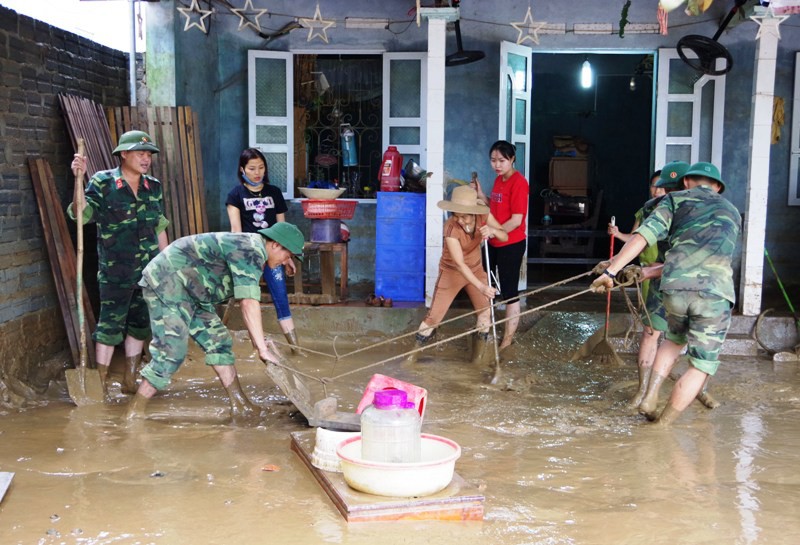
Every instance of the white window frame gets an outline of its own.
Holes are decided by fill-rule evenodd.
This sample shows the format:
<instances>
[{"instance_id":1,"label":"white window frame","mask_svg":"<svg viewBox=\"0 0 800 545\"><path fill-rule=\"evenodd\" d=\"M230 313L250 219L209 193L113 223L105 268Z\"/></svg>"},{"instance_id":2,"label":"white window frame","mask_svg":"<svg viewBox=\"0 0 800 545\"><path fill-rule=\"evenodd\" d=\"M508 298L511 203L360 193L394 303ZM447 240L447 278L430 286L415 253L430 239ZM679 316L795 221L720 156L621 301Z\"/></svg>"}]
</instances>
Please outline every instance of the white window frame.
<instances>
[{"instance_id":1,"label":"white window frame","mask_svg":"<svg viewBox=\"0 0 800 545\"><path fill-rule=\"evenodd\" d=\"M283 195L286 200L294 199L294 112L293 81L294 56L300 54L323 54L358 55L371 54L383 56L383 71L382 150L391 145L396 145L400 153L404 155L411 154L418 155L420 159L419 164L423 165L427 164L427 147L425 125L427 117L427 52L388 53L383 51L299 51L284 52L278 51L248 50L248 145L259 149L265 153L285 153L287 160L287 187ZM419 117L390 118L389 114L390 90L390 63L395 60L406 60L408 59L420 60L421 79L420 84L421 111ZM256 61L261 58L274 59L283 59L285 63L287 87L286 92L286 116L256 116ZM256 127L265 125L283 126L287 128L287 142L283 144L265 144L256 142ZM416 145L401 144L390 142L390 131L391 127L418 127L420 131L420 143ZM373 202L376 199L356 199L360 201Z\"/></svg>"},{"instance_id":2,"label":"white window frame","mask_svg":"<svg viewBox=\"0 0 800 545\"><path fill-rule=\"evenodd\" d=\"M427 52L406 52L404 53L383 53L383 87L382 132L383 150L390 145L395 145L401 155L406 156L410 154L418 155L420 159L419 165L427 165L426 151L427 147L425 125L427 117ZM419 60L421 73L420 86L420 102L421 106L420 115L416 117L391 117L389 109L390 102L391 76L391 63L396 60ZM417 127L420 132L420 143L417 145L401 144L390 140L391 129L396 127Z\"/></svg>"},{"instance_id":3,"label":"white window frame","mask_svg":"<svg viewBox=\"0 0 800 545\"><path fill-rule=\"evenodd\" d=\"M286 191L282 194L286 200L294 196L294 128L293 69L293 54L288 52L256 50L248 50L248 143L249 147L257 148L264 153L285 153L287 157L287 170ZM283 59L285 63L287 87L286 92L286 116L256 116L256 61L261 58L276 59ZM256 129L257 125L285 126L287 142L283 144L265 144L256 142Z\"/></svg>"},{"instance_id":4,"label":"white window frame","mask_svg":"<svg viewBox=\"0 0 800 545\"><path fill-rule=\"evenodd\" d=\"M677 49L663 49L658 50L658 68L656 116L655 163L658 169L666 163L667 151L668 146L690 146L691 164L702 160L709 161L717 165L722 165L723 136L726 75L715 76L703 75L695 82L692 93L669 93L670 61L680 58ZM700 158L700 140L702 93L703 87L711 81L715 81L714 94L714 109L712 123L711 157ZM692 117L691 134L687 136L667 136L667 126L669 103L686 102L692 103ZM724 59L717 59L718 66L724 63ZM687 55L694 55L690 50Z\"/></svg>"},{"instance_id":5,"label":"white window frame","mask_svg":"<svg viewBox=\"0 0 800 545\"><path fill-rule=\"evenodd\" d=\"M798 194L798 176L800 176L800 52L795 53L795 73L793 99L792 120L791 152L790 157L790 175L789 179L788 206L800 206L800 197Z\"/></svg>"}]
</instances>

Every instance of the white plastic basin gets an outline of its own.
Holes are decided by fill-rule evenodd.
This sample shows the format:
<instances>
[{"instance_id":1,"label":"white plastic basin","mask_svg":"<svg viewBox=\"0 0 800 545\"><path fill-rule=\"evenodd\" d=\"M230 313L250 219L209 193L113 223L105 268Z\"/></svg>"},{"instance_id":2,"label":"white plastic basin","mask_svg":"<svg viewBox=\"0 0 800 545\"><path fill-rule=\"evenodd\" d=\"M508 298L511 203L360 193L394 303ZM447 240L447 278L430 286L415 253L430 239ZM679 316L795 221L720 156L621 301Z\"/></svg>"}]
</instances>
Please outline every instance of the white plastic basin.
<instances>
[{"instance_id":1,"label":"white plastic basin","mask_svg":"<svg viewBox=\"0 0 800 545\"><path fill-rule=\"evenodd\" d=\"M315 199L321 199L326 200L335 199L342 195L347 190L343 189L328 189L312 188L300 187L299 190L302 194L308 198Z\"/></svg>"},{"instance_id":2,"label":"white plastic basin","mask_svg":"<svg viewBox=\"0 0 800 545\"><path fill-rule=\"evenodd\" d=\"M412 463L395 463L368 461L361 458L361 436L352 437L341 442L336 450L345 480L350 487L360 491L376 495L398 497L416 497L430 495L443 490L452 480L456 460L460 457L461 451L460 446L450 439L430 434L421 434L421 461Z\"/></svg>"}]
</instances>

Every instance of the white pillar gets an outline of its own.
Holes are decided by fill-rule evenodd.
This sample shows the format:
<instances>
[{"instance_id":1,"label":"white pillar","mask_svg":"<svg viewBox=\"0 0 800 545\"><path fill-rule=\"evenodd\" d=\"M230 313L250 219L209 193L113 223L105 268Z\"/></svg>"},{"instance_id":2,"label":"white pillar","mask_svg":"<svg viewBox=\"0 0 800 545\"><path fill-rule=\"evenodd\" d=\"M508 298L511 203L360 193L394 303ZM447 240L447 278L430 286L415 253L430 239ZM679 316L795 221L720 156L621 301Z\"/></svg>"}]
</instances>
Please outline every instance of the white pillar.
<instances>
[{"instance_id":1,"label":"white pillar","mask_svg":"<svg viewBox=\"0 0 800 545\"><path fill-rule=\"evenodd\" d=\"M766 15L752 17L759 25L755 59L750 136L750 155L745 207L745 221L743 232L742 261L740 287L740 308L743 315L756 316L761 312L764 259L764 248L769 181L772 118L778 41L780 37L778 24L786 18L774 17L769 10Z\"/></svg>"},{"instance_id":2,"label":"white pillar","mask_svg":"<svg viewBox=\"0 0 800 545\"><path fill-rule=\"evenodd\" d=\"M430 306L437 276L442 250L443 216L442 210L437 207L438 201L442 200L444 195L444 144L445 122L445 69L446 23L457 19L457 10L450 8L422 8L421 14L428 22L427 97L427 117L425 123L427 149L425 170L434 173L426 181L426 235L425 298L426 306Z\"/></svg>"}]
</instances>

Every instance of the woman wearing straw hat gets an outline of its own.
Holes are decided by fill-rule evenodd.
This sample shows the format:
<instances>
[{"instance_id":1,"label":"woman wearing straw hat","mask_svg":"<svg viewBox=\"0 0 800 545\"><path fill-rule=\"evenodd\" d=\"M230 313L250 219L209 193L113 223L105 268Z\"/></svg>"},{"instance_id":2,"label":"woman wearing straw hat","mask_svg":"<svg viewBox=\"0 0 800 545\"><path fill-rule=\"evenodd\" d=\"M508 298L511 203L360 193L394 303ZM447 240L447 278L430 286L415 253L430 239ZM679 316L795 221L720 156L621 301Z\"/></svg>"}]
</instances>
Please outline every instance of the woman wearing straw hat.
<instances>
[{"instance_id":1,"label":"woman wearing straw hat","mask_svg":"<svg viewBox=\"0 0 800 545\"><path fill-rule=\"evenodd\" d=\"M450 200L441 200L437 207L452 213L443 228L444 244L439 266L439 272L429 312L420 325L416 337L417 346L421 346L432 340L435 328L439 325L456 296L464 288L477 312L477 325L479 331L473 353L473 361L479 358L489 341L489 306L496 293L495 289L488 284L488 277L481 260L481 242L495 237L498 241L506 241L508 236L499 223L490 213L489 208L479 200L476 191L468 186L459 186L453 190ZM418 352L413 352L406 361L412 363L416 361Z\"/></svg>"}]
</instances>

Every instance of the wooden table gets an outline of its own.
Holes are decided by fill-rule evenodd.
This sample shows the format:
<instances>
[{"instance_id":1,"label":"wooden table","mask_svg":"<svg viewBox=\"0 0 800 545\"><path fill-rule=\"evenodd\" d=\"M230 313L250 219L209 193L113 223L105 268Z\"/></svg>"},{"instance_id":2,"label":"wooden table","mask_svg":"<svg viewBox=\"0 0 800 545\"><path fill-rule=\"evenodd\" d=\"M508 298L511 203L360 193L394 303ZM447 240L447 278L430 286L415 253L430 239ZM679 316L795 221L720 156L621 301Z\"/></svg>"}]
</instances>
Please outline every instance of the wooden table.
<instances>
[{"instance_id":1,"label":"wooden table","mask_svg":"<svg viewBox=\"0 0 800 545\"><path fill-rule=\"evenodd\" d=\"M343 242L335 243L305 242L303 252L305 262L297 264L297 269L294 279L294 294L289 296L291 302L304 304L330 304L340 300L345 301L348 297L348 262L347 243ZM308 259L314 256L318 256L320 261L320 274L321 294L305 294L303 282L303 266L308 266ZM340 280L339 285L339 296L336 295L335 268L335 256L337 252L340 258L339 263Z\"/></svg>"}]
</instances>

